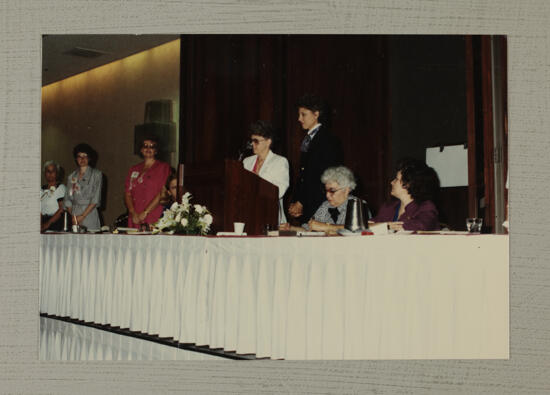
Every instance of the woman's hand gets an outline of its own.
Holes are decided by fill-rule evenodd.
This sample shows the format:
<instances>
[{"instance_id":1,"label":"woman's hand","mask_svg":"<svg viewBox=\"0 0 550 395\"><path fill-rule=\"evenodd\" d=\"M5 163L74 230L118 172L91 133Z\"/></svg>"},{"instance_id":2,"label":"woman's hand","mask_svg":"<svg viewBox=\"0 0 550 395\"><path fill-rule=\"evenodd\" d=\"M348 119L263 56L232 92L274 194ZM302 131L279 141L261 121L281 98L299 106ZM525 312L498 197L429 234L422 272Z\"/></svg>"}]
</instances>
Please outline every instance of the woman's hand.
<instances>
[{"instance_id":1,"label":"woman's hand","mask_svg":"<svg viewBox=\"0 0 550 395\"><path fill-rule=\"evenodd\" d=\"M148 214L148 212L147 211L143 211L137 215L139 222L136 223L143 223L145 220Z\"/></svg>"},{"instance_id":2,"label":"woman's hand","mask_svg":"<svg viewBox=\"0 0 550 395\"><path fill-rule=\"evenodd\" d=\"M290 203L289 210L289 215L293 217L300 217L303 213L303 205L301 204L302 203L298 201L291 204Z\"/></svg>"},{"instance_id":3,"label":"woman's hand","mask_svg":"<svg viewBox=\"0 0 550 395\"><path fill-rule=\"evenodd\" d=\"M79 215L75 217L74 214L72 217L71 215L72 225L75 225L82 224L82 223L86 217L87 216Z\"/></svg>"},{"instance_id":4,"label":"woman's hand","mask_svg":"<svg viewBox=\"0 0 550 395\"><path fill-rule=\"evenodd\" d=\"M321 231L328 232L331 230L329 224L318 221L311 219L308 223L310 230L315 231Z\"/></svg>"},{"instance_id":5,"label":"woman's hand","mask_svg":"<svg viewBox=\"0 0 550 395\"><path fill-rule=\"evenodd\" d=\"M133 212L130 214L132 219L133 224L140 224L140 222L138 214L135 212Z\"/></svg>"},{"instance_id":6,"label":"woman's hand","mask_svg":"<svg viewBox=\"0 0 550 395\"><path fill-rule=\"evenodd\" d=\"M301 232L306 230L302 227L290 225L289 223L284 223L279 225L279 230L286 231L292 231Z\"/></svg>"}]
</instances>

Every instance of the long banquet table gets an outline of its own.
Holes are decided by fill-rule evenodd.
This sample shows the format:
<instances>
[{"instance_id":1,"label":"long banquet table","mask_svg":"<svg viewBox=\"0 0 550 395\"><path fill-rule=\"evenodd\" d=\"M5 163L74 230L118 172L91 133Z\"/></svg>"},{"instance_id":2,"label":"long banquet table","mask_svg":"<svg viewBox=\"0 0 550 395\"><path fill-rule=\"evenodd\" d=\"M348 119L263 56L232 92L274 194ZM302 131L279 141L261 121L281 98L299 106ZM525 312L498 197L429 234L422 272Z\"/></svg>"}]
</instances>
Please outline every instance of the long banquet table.
<instances>
[{"instance_id":1,"label":"long banquet table","mask_svg":"<svg viewBox=\"0 0 550 395\"><path fill-rule=\"evenodd\" d=\"M40 273L40 312L172 338L180 342L277 359L372 359L509 358L508 267L508 235L403 235L348 237L204 237L199 236L43 234L41 238Z\"/></svg>"}]
</instances>

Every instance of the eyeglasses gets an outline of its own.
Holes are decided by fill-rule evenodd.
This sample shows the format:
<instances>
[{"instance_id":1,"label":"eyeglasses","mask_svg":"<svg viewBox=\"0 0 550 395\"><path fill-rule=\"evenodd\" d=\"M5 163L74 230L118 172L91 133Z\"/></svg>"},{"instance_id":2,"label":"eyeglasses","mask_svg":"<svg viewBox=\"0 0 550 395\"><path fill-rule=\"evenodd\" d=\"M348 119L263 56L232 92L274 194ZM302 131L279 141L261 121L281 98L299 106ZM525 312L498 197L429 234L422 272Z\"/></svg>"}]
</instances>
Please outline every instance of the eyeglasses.
<instances>
[{"instance_id":1,"label":"eyeglasses","mask_svg":"<svg viewBox=\"0 0 550 395\"><path fill-rule=\"evenodd\" d=\"M88 157L88 155L86 154L79 154L75 157L78 159L87 159Z\"/></svg>"},{"instance_id":2,"label":"eyeglasses","mask_svg":"<svg viewBox=\"0 0 550 395\"><path fill-rule=\"evenodd\" d=\"M328 194L332 195L341 190L345 188L340 188L336 189L332 188L330 189L325 189L325 192Z\"/></svg>"},{"instance_id":3,"label":"eyeglasses","mask_svg":"<svg viewBox=\"0 0 550 395\"><path fill-rule=\"evenodd\" d=\"M143 143L142 148L156 148L156 145L154 144L144 144Z\"/></svg>"},{"instance_id":4,"label":"eyeglasses","mask_svg":"<svg viewBox=\"0 0 550 395\"><path fill-rule=\"evenodd\" d=\"M255 138L254 138L250 140L251 142L251 143L255 144L259 144L259 143L264 141L267 139L260 139L262 140Z\"/></svg>"}]
</instances>

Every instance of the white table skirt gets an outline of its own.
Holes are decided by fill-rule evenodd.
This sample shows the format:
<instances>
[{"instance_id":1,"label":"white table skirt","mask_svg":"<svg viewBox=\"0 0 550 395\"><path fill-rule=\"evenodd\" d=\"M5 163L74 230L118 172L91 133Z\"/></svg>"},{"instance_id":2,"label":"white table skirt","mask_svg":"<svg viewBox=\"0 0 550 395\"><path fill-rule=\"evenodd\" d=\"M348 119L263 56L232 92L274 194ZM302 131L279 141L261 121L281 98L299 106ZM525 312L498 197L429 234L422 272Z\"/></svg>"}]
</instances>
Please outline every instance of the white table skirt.
<instances>
[{"instance_id":1,"label":"white table skirt","mask_svg":"<svg viewBox=\"0 0 550 395\"><path fill-rule=\"evenodd\" d=\"M205 360L228 361L224 358L198 352L190 351L137 338L114 333L81 325L65 322L56 319L40 317L40 360L96 361L101 360L115 361L142 360L172 360L201 361Z\"/></svg>"},{"instance_id":2,"label":"white table skirt","mask_svg":"<svg viewBox=\"0 0 550 395\"><path fill-rule=\"evenodd\" d=\"M182 343L191 343L264 357L292 359L360 359L509 358L508 303L508 235L459 236L423 235L344 237L216 238L210 237L44 234L41 238L40 281L40 312L114 326L175 339Z\"/></svg>"}]
</instances>

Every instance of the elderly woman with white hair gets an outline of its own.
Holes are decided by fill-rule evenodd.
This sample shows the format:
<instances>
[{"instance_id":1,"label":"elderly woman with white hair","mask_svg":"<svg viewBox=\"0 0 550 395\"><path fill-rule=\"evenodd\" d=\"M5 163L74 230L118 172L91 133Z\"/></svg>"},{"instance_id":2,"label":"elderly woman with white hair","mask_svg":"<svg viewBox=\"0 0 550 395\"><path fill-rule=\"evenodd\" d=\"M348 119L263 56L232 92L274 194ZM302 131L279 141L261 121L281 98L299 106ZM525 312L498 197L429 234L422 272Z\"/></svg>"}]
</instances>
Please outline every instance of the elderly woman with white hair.
<instances>
[{"instance_id":1,"label":"elderly woman with white hair","mask_svg":"<svg viewBox=\"0 0 550 395\"><path fill-rule=\"evenodd\" d=\"M48 230L61 231L63 227L63 217L62 215L64 210L63 201L66 189L64 185L58 182L60 175L60 165L50 159L43 164L44 172L46 183L41 188L41 232Z\"/></svg>"},{"instance_id":2,"label":"elderly woman with white hair","mask_svg":"<svg viewBox=\"0 0 550 395\"><path fill-rule=\"evenodd\" d=\"M335 233L340 229L344 228L348 200L353 197L350 193L356 186L355 178L351 170L344 166L327 168L321 176L321 180L325 188L326 200L319 206L311 219L300 227L295 227L288 224L281 224L280 230L291 230L302 231L306 230L319 231L323 231L327 233Z\"/></svg>"}]
</instances>

